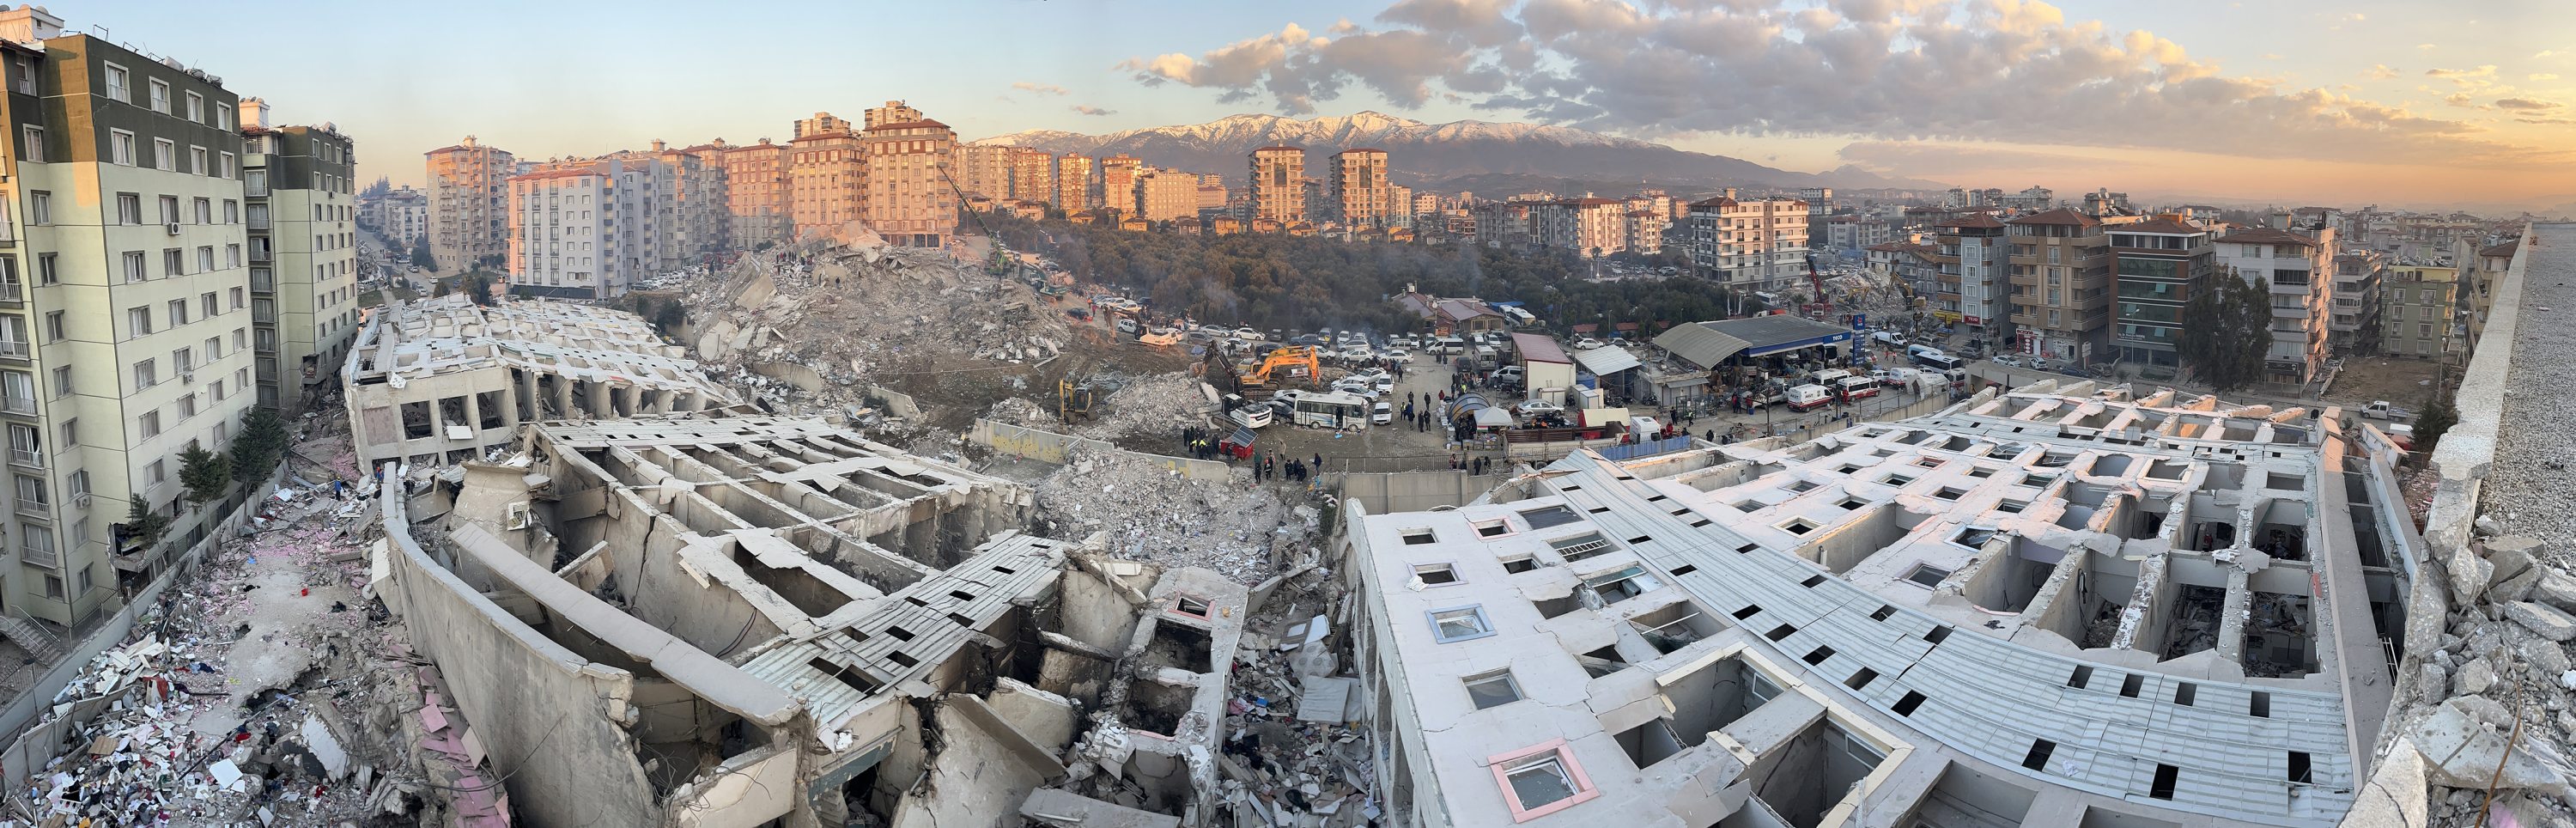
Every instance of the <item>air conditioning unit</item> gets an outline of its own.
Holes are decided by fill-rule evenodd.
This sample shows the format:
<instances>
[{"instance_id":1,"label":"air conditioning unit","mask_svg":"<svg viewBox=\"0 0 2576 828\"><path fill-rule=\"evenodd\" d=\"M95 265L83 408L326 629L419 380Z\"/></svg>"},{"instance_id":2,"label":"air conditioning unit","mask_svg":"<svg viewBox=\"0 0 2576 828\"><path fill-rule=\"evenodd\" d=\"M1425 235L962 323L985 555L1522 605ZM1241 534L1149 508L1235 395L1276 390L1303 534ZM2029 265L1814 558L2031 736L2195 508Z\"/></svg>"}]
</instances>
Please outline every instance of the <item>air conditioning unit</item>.
<instances>
[{"instance_id":1,"label":"air conditioning unit","mask_svg":"<svg viewBox=\"0 0 2576 828\"><path fill-rule=\"evenodd\" d=\"M89 508L91 500L91 494L87 492L78 492L71 495L69 499L70 505L75 508L81 509L85 509Z\"/></svg>"},{"instance_id":2,"label":"air conditioning unit","mask_svg":"<svg viewBox=\"0 0 2576 828\"><path fill-rule=\"evenodd\" d=\"M179 375L179 379L182 384L194 384L193 372L183 371Z\"/></svg>"},{"instance_id":3,"label":"air conditioning unit","mask_svg":"<svg viewBox=\"0 0 2576 828\"><path fill-rule=\"evenodd\" d=\"M180 234L182 225L176 222L172 222L165 225L165 230L168 235L175 236Z\"/></svg>"}]
</instances>

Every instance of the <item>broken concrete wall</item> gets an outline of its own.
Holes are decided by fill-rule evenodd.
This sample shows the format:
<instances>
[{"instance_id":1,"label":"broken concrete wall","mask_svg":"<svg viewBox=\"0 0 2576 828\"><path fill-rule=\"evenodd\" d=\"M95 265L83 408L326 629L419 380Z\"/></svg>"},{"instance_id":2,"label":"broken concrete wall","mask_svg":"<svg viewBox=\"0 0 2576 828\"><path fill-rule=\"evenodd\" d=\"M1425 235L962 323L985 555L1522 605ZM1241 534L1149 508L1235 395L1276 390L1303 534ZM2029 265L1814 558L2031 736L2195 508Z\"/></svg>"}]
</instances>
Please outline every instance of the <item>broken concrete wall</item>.
<instances>
[{"instance_id":1,"label":"broken concrete wall","mask_svg":"<svg viewBox=\"0 0 2576 828\"><path fill-rule=\"evenodd\" d=\"M707 776L672 792L667 802L672 828L755 828L798 809L797 751L788 745L772 745L728 760Z\"/></svg>"},{"instance_id":2,"label":"broken concrete wall","mask_svg":"<svg viewBox=\"0 0 2576 828\"><path fill-rule=\"evenodd\" d=\"M406 619L414 648L439 663L460 709L482 734L495 771L505 775L523 813L539 824L649 825L653 820L652 791L618 721L628 714L635 676L627 671L588 661L522 623L432 560L411 536L398 498L387 498L386 528L393 541L387 552L391 577L377 586L389 607Z\"/></svg>"}]
</instances>

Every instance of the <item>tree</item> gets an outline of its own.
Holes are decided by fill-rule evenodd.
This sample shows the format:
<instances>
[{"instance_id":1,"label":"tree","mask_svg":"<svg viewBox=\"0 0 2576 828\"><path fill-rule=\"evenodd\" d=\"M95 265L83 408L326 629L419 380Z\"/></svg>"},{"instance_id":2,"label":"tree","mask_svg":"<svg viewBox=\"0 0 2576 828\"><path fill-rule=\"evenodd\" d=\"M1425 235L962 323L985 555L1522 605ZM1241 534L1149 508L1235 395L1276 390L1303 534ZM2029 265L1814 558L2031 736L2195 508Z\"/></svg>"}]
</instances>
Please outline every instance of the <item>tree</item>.
<instances>
[{"instance_id":1,"label":"tree","mask_svg":"<svg viewBox=\"0 0 2576 828\"><path fill-rule=\"evenodd\" d=\"M2414 456L2429 459L2436 444L2458 420L2457 413L2451 399L2437 392L2428 401L2413 426Z\"/></svg>"},{"instance_id":2,"label":"tree","mask_svg":"<svg viewBox=\"0 0 2576 828\"><path fill-rule=\"evenodd\" d=\"M231 446L231 472L236 479L245 482L256 480L268 474L282 458L288 446L289 439L283 417L272 409L254 406L243 417L242 431Z\"/></svg>"},{"instance_id":3,"label":"tree","mask_svg":"<svg viewBox=\"0 0 2576 828\"><path fill-rule=\"evenodd\" d=\"M463 285L471 301L478 306L488 306L492 303L490 278L479 271L462 278Z\"/></svg>"},{"instance_id":4,"label":"tree","mask_svg":"<svg viewBox=\"0 0 2576 828\"><path fill-rule=\"evenodd\" d=\"M137 547L149 548L158 542L169 527L170 519L147 507L148 501L138 493L129 493L129 513L124 523L119 526L121 539L133 541Z\"/></svg>"},{"instance_id":5,"label":"tree","mask_svg":"<svg viewBox=\"0 0 2576 828\"><path fill-rule=\"evenodd\" d=\"M391 188L389 178L380 176L364 188L357 196L361 199L368 199L380 197L388 193Z\"/></svg>"},{"instance_id":6,"label":"tree","mask_svg":"<svg viewBox=\"0 0 2576 828\"><path fill-rule=\"evenodd\" d=\"M436 259L426 238L422 237L410 253L410 263L425 270L435 270L437 266Z\"/></svg>"},{"instance_id":7,"label":"tree","mask_svg":"<svg viewBox=\"0 0 2576 828\"><path fill-rule=\"evenodd\" d=\"M2180 360L2201 380L2220 392L2232 391L2258 381L2264 374L2265 355L2272 343L2269 300L2266 291L2230 271L2206 277L2193 291L2181 314L2183 332L2176 342Z\"/></svg>"},{"instance_id":8,"label":"tree","mask_svg":"<svg viewBox=\"0 0 2576 828\"><path fill-rule=\"evenodd\" d=\"M686 310L679 301L673 300L662 304L650 318L657 331L670 336L674 329L686 324L687 318Z\"/></svg>"},{"instance_id":9,"label":"tree","mask_svg":"<svg viewBox=\"0 0 2576 828\"><path fill-rule=\"evenodd\" d=\"M186 489L186 495L191 503L201 504L221 497L231 484L230 455L209 451L201 447L192 446L182 453L181 481Z\"/></svg>"}]
</instances>

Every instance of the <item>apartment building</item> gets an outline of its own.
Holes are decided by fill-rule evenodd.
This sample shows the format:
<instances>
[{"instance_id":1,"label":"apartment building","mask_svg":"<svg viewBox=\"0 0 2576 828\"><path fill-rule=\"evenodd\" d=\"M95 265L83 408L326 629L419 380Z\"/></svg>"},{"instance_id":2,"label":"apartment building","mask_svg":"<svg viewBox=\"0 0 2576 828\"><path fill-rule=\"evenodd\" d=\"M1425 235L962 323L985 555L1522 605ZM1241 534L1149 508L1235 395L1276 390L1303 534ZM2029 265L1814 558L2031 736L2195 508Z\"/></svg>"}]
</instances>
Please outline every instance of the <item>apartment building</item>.
<instances>
[{"instance_id":1,"label":"apartment building","mask_svg":"<svg viewBox=\"0 0 2576 828\"><path fill-rule=\"evenodd\" d=\"M1306 221L1308 216L1305 186L1305 150L1300 146L1274 145L1257 149L1250 154L1247 187L1250 209L1249 219L1256 221L1267 220L1285 226Z\"/></svg>"},{"instance_id":2,"label":"apartment building","mask_svg":"<svg viewBox=\"0 0 2576 828\"><path fill-rule=\"evenodd\" d=\"M1138 216L1150 222L1164 222L1196 219L1202 206L1201 187L1197 175L1168 170L1150 169L1141 174L1135 187L1139 209Z\"/></svg>"},{"instance_id":3,"label":"apartment building","mask_svg":"<svg viewBox=\"0 0 2576 828\"><path fill-rule=\"evenodd\" d=\"M1391 207L1389 200L1388 155L1384 150L1369 148L1353 148L1332 154L1328 159L1326 192L1331 203L1331 220L1339 222L1348 230L1389 226Z\"/></svg>"},{"instance_id":4,"label":"apartment building","mask_svg":"<svg viewBox=\"0 0 2576 828\"><path fill-rule=\"evenodd\" d=\"M1052 155L1042 150L1022 147L1011 147L1009 155L1011 173L1009 199L1019 202L1053 204L1057 196L1055 181L1056 166Z\"/></svg>"},{"instance_id":5,"label":"apartment building","mask_svg":"<svg viewBox=\"0 0 2576 828\"><path fill-rule=\"evenodd\" d=\"M2296 385L2309 381L2323 369L2328 350L2335 231L2330 226L2293 230L2254 228L2235 231L2218 238L2217 266L2270 293L2273 343L2266 355L2266 378L2273 382Z\"/></svg>"},{"instance_id":6,"label":"apartment building","mask_svg":"<svg viewBox=\"0 0 2576 828\"><path fill-rule=\"evenodd\" d=\"M1016 148L1004 145L960 144L955 148L951 166L958 187L971 196L981 196L996 201L1010 200L1014 197L1011 189L1012 157Z\"/></svg>"},{"instance_id":7,"label":"apartment building","mask_svg":"<svg viewBox=\"0 0 2576 828\"><path fill-rule=\"evenodd\" d=\"M1807 205L1807 218L1808 236L1811 245L1828 240L1830 235L1826 224L1835 210L1834 191L1831 187L1810 187L1799 189L1799 199Z\"/></svg>"},{"instance_id":8,"label":"apartment building","mask_svg":"<svg viewBox=\"0 0 2576 828\"><path fill-rule=\"evenodd\" d=\"M796 236L827 228L835 228L859 218L864 191L865 167L859 130L848 121L820 111L811 118L797 120L790 144L789 163L792 233Z\"/></svg>"},{"instance_id":9,"label":"apartment building","mask_svg":"<svg viewBox=\"0 0 2576 828\"><path fill-rule=\"evenodd\" d=\"M1130 155L1120 153L1100 160L1098 178L1092 203L1103 209L1113 210L1126 217L1134 217L1141 211L1136 188L1138 179L1145 168L1142 161Z\"/></svg>"},{"instance_id":10,"label":"apartment building","mask_svg":"<svg viewBox=\"0 0 2576 828\"><path fill-rule=\"evenodd\" d=\"M1685 218L1686 251L1700 274L1727 287L1758 291L1777 291L1806 276L1808 205L1794 198L1740 199L1731 187L1721 196L1691 204Z\"/></svg>"},{"instance_id":11,"label":"apartment building","mask_svg":"<svg viewBox=\"0 0 2576 828\"><path fill-rule=\"evenodd\" d=\"M1093 199L1095 192L1092 181L1095 170L1094 160L1085 156L1069 153L1057 158L1056 191L1053 203L1068 214L1092 209L1098 205Z\"/></svg>"},{"instance_id":12,"label":"apartment building","mask_svg":"<svg viewBox=\"0 0 2576 828\"><path fill-rule=\"evenodd\" d=\"M2473 349L2483 336L2491 310L2496 288L2510 268L2520 242L2519 237L2510 241L2482 248L2470 274L2474 282L2468 286L2469 295L2464 300L2466 319L2467 346Z\"/></svg>"},{"instance_id":13,"label":"apartment building","mask_svg":"<svg viewBox=\"0 0 2576 828\"><path fill-rule=\"evenodd\" d=\"M1634 208L1634 200L1627 203L1632 208L1624 213L1623 227L1625 238L1623 246L1629 252L1647 256L1661 254L1665 235L1671 224L1670 214Z\"/></svg>"},{"instance_id":14,"label":"apartment building","mask_svg":"<svg viewBox=\"0 0 2576 828\"><path fill-rule=\"evenodd\" d=\"M955 151L957 141L953 129L898 101L889 101L883 106L865 112L866 127L861 147L865 159L863 217L869 226L891 243L904 246L938 247L954 234L959 208L957 186L952 182L947 166Z\"/></svg>"},{"instance_id":15,"label":"apartment building","mask_svg":"<svg viewBox=\"0 0 2576 828\"><path fill-rule=\"evenodd\" d=\"M1935 265L1932 291L1926 298L1928 312L1946 323L1965 326L1971 334L1983 338L1990 328L2000 329L2005 325L2012 285L2009 280L2009 246L2005 224L1988 212L1972 212L1935 226L1936 240L1931 257Z\"/></svg>"},{"instance_id":16,"label":"apartment building","mask_svg":"<svg viewBox=\"0 0 2576 828\"><path fill-rule=\"evenodd\" d=\"M352 140L328 127L294 126L269 127L266 103L256 97L240 100L243 141L243 183L258 404L292 415L305 410L318 390L334 380L360 322L356 301L354 203L354 157ZM222 268L241 266L242 251L228 246L222 252Z\"/></svg>"},{"instance_id":17,"label":"apartment building","mask_svg":"<svg viewBox=\"0 0 2576 828\"><path fill-rule=\"evenodd\" d=\"M1414 221L1414 214L1411 209L1414 195L1410 187L1388 184L1383 202L1384 220L1385 225L1391 228L1412 228Z\"/></svg>"},{"instance_id":18,"label":"apartment building","mask_svg":"<svg viewBox=\"0 0 2576 828\"><path fill-rule=\"evenodd\" d=\"M2193 294L2227 272L2217 265L2214 230L2173 217L2162 217L2108 228L2107 236L2114 267L2114 306L2108 344L2112 358L2133 365L2179 367L2178 345L2187 333L2183 310Z\"/></svg>"},{"instance_id":19,"label":"apartment building","mask_svg":"<svg viewBox=\"0 0 2576 828\"><path fill-rule=\"evenodd\" d=\"M0 605L9 614L69 626L114 609L119 579L148 580L203 533L225 504L186 507L179 457L190 446L223 452L256 398L237 95L214 76L84 34L62 32L60 19L34 6L0 10L0 70L5 68L8 175L0 189L0 215L0 419L9 434L9 500L0 564ZM150 548L122 532L130 505L173 518L169 530Z\"/></svg>"},{"instance_id":20,"label":"apartment building","mask_svg":"<svg viewBox=\"0 0 2576 828\"><path fill-rule=\"evenodd\" d=\"M2011 247L2012 321L2015 328L2014 352L2050 359L2095 362L2095 353L2106 347L2105 331L2109 321L2112 262L2104 220L2072 209L2058 208L2012 218L2005 222Z\"/></svg>"},{"instance_id":21,"label":"apartment building","mask_svg":"<svg viewBox=\"0 0 2576 828\"><path fill-rule=\"evenodd\" d=\"M701 261L704 256L722 251L729 208L724 204L721 167L709 167L695 151L671 149L664 141L654 140L648 150L623 150L602 157L627 162L621 172L621 185L642 188L636 206L644 214L618 217L622 224L631 221L646 235L632 250L639 279Z\"/></svg>"},{"instance_id":22,"label":"apartment building","mask_svg":"<svg viewBox=\"0 0 2576 828\"><path fill-rule=\"evenodd\" d=\"M784 244L793 238L793 188L789 146L777 144L765 137L751 145L725 145L720 139L708 156L723 169L731 244L737 249L750 250L765 244Z\"/></svg>"},{"instance_id":23,"label":"apartment building","mask_svg":"<svg viewBox=\"0 0 2576 828\"><path fill-rule=\"evenodd\" d=\"M508 247L507 179L518 171L518 161L507 151L480 144L476 136L467 135L460 143L425 153L429 186L430 232L432 251L441 267L460 268L493 256L506 255Z\"/></svg>"},{"instance_id":24,"label":"apartment building","mask_svg":"<svg viewBox=\"0 0 2576 828\"><path fill-rule=\"evenodd\" d=\"M375 198L362 201L359 208L361 221L369 226L380 236L397 248L393 252L399 259L428 235L429 195L406 185L388 191Z\"/></svg>"},{"instance_id":25,"label":"apartment building","mask_svg":"<svg viewBox=\"0 0 2576 828\"><path fill-rule=\"evenodd\" d=\"M1537 246L1568 250L1583 258L1599 258L1623 251L1628 237L1627 211L1625 201L1586 196L1586 198L1530 203L1529 219Z\"/></svg>"},{"instance_id":26,"label":"apartment building","mask_svg":"<svg viewBox=\"0 0 2576 828\"><path fill-rule=\"evenodd\" d=\"M2330 309L2329 347L2338 354L2370 353L2376 350L2382 340L2377 331L2381 313L2380 288L2386 261L2382 254L2365 248L2349 247L2335 257Z\"/></svg>"},{"instance_id":27,"label":"apartment building","mask_svg":"<svg viewBox=\"0 0 2576 828\"><path fill-rule=\"evenodd\" d=\"M2385 355L2418 359L2440 359L2456 352L2464 341L2453 336L2459 297L2459 269L2440 265L2398 265L2387 268L2382 286L2381 347Z\"/></svg>"}]
</instances>

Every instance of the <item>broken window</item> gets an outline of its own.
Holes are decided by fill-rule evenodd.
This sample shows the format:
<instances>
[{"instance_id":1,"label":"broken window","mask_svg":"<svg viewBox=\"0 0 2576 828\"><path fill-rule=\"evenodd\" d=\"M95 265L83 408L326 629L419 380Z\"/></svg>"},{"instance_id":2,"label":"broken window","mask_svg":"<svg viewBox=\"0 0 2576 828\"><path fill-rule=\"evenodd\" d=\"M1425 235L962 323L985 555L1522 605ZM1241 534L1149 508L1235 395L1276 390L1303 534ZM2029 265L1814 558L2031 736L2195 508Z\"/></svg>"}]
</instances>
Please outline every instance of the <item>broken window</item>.
<instances>
[{"instance_id":1,"label":"broken window","mask_svg":"<svg viewBox=\"0 0 2576 828\"><path fill-rule=\"evenodd\" d=\"M1586 578L1585 583L1600 599L1604 606L1615 604L1662 587L1660 580L1646 573L1641 566L1632 565L1621 569Z\"/></svg>"},{"instance_id":2,"label":"broken window","mask_svg":"<svg viewBox=\"0 0 2576 828\"><path fill-rule=\"evenodd\" d=\"M489 391L477 394L475 401L478 417L478 428L484 430L501 428L504 424L503 413L503 391Z\"/></svg>"},{"instance_id":3,"label":"broken window","mask_svg":"<svg viewBox=\"0 0 2576 828\"><path fill-rule=\"evenodd\" d=\"M1578 515L1570 509L1560 505L1536 509L1518 513L1535 529L1543 529L1574 522L1580 519Z\"/></svg>"},{"instance_id":4,"label":"broken window","mask_svg":"<svg viewBox=\"0 0 2576 828\"><path fill-rule=\"evenodd\" d=\"M1498 518L1488 521L1472 522L1471 524L1479 537L1495 537L1511 533L1506 520Z\"/></svg>"},{"instance_id":5,"label":"broken window","mask_svg":"<svg viewBox=\"0 0 2576 828\"><path fill-rule=\"evenodd\" d=\"M1551 812L1589 798L1594 792L1588 781L1577 773L1579 766L1559 747L1551 747L1537 754L1501 764L1499 772L1507 782L1506 792L1519 819L1525 819L1541 812Z\"/></svg>"},{"instance_id":6,"label":"broken window","mask_svg":"<svg viewBox=\"0 0 2576 828\"><path fill-rule=\"evenodd\" d=\"M1955 534L1951 542L1957 545L1973 550L1982 550L1985 545L1995 535L1997 530L1986 527L1969 526L1963 528Z\"/></svg>"},{"instance_id":7,"label":"broken window","mask_svg":"<svg viewBox=\"0 0 2576 828\"><path fill-rule=\"evenodd\" d=\"M1426 528L1402 530L1401 537L1405 545L1428 545L1436 542L1436 538L1430 529Z\"/></svg>"},{"instance_id":8,"label":"broken window","mask_svg":"<svg viewBox=\"0 0 2576 828\"><path fill-rule=\"evenodd\" d=\"M1936 567L1926 564L1919 564L1905 576L1905 580L1928 588L1937 586L1951 574L1952 570Z\"/></svg>"},{"instance_id":9,"label":"broken window","mask_svg":"<svg viewBox=\"0 0 2576 828\"><path fill-rule=\"evenodd\" d=\"M1517 573L1530 571L1536 568L1536 563L1534 557L1525 555L1519 557L1501 560L1503 567L1507 573Z\"/></svg>"},{"instance_id":10,"label":"broken window","mask_svg":"<svg viewBox=\"0 0 2576 828\"><path fill-rule=\"evenodd\" d=\"M1480 606L1447 608L1428 612L1436 640L1442 644L1491 636L1493 631Z\"/></svg>"},{"instance_id":11,"label":"broken window","mask_svg":"<svg viewBox=\"0 0 2576 828\"><path fill-rule=\"evenodd\" d=\"M1415 577L1426 585L1434 586L1459 583L1460 579L1457 574L1454 564L1445 563L1417 565L1413 568Z\"/></svg>"},{"instance_id":12,"label":"broken window","mask_svg":"<svg viewBox=\"0 0 2576 828\"><path fill-rule=\"evenodd\" d=\"M469 423L465 396L442 397L438 402L440 424L450 426L463 425Z\"/></svg>"},{"instance_id":13,"label":"broken window","mask_svg":"<svg viewBox=\"0 0 2576 828\"><path fill-rule=\"evenodd\" d=\"M1820 525L1804 518L1796 518L1780 525L1780 528L1794 535L1802 535L1807 534L1820 527Z\"/></svg>"},{"instance_id":14,"label":"broken window","mask_svg":"<svg viewBox=\"0 0 2576 828\"><path fill-rule=\"evenodd\" d=\"M1475 708L1481 710L1506 704L1523 698L1521 692L1508 669L1504 669L1466 677L1462 680Z\"/></svg>"},{"instance_id":15,"label":"broken window","mask_svg":"<svg viewBox=\"0 0 2576 828\"><path fill-rule=\"evenodd\" d=\"M434 432L434 426L430 417L429 402L408 402L401 405L401 413L403 429L405 439L419 439L431 436Z\"/></svg>"},{"instance_id":16,"label":"broken window","mask_svg":"<svg viewBox=\"0 0 2576 828\"><path fill-rule=\"evenodd\" d=\"M1184 595L1176 597L1173 612L1177 614L1206 620L1210 615L1210 604L1206 600Z\"/></svg>"}]
</instances>

